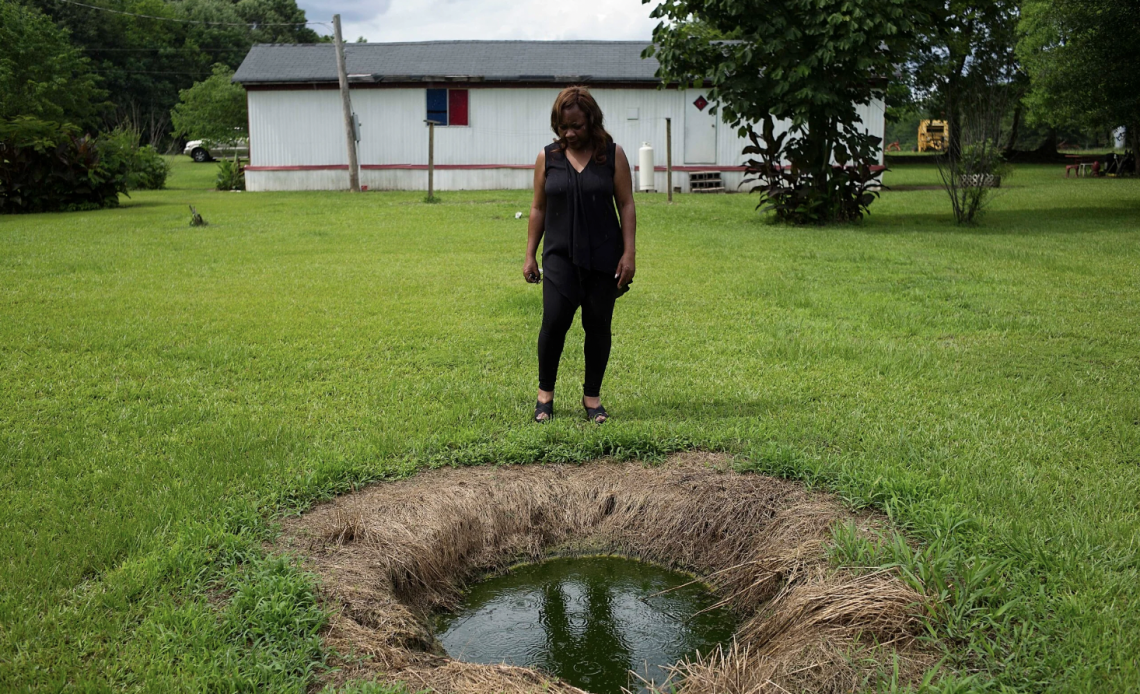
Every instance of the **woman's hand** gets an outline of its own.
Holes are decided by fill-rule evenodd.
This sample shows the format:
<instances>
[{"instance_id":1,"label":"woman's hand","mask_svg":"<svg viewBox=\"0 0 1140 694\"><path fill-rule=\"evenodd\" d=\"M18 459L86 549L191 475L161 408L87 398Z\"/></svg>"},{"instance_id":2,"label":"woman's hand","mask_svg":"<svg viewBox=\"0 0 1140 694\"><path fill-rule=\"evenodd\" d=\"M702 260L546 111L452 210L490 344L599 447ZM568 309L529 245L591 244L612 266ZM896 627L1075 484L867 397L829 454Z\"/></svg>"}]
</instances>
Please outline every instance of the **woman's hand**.
<instances>
[{"instance_id":1,"label":"woman's hand","mask_svg":"<svg viewBox=\"0 0 1140 694\"><path fill-rule=\"evenodd\" d=\"M616 162L614 178L615 194L619 214L623 245L623 254L619 262L615 276L619 292L624 289L635 276L635 259L636 215L631 170L624 149L619 145L615 147Z\"/></svg>"},{"instance_id":2,"label":"woman's hand","mask_svg":"<svg viewBox=\"0 0 1140 694\"><path fill-rule=\"evenodd\" d=\"M542 279L538 264L534 257L529 257L524 263L523 273L525 280L529 283L539 283Z\"/></svg>"},{"instance_id":3,"label":"woman's hand","mask_svg":"<svg viewBox=\"0 0 1140 694\"><path fill-rule=\"evenodd\" d=\"M635 272L635 260L633 255L628 253L623 255L619 261L616 272L615 277L618 280L617 285L619 289L623 288L634 278Z\"/></svg>"},{"instance_id":4,"label":"woman's hand","mask_svg":"<svg viewBox=\"0 0 1140 694\"><path fill-rule=\"evenodd\" d=\"M536 260L535 260L544 231L544 224L546 203L545 190L545 149L537 155L534 173L534 196L528 220L527 244L523 271L524 279L529 283L538 283L542 281L542 275Z\"/></svg>"}]
</instances>

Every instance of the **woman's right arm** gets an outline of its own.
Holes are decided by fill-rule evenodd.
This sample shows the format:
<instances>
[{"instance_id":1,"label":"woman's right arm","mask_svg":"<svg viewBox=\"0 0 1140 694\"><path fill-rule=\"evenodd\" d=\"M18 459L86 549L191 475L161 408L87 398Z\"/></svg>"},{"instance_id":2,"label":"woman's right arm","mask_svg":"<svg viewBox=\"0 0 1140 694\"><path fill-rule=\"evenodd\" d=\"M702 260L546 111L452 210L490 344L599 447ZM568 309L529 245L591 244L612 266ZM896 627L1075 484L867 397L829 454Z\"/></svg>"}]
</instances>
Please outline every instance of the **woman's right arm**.
<instances>
[{"instance_id":1,"label":"woman's right arm","mask_svg":"<svg viewBox=\"0 0 1140 694\"><path fill-rule=\"evenodd\" d=\"M535 165L534 180L534 194L529 217L527 247L523 271L524 277L528 283L537 283L541 281L541 276L536 258L538 247L544 233L545 228L544 224L546 203L545 188L545 150L538 155Z\"/></svg>"}]
</instances>

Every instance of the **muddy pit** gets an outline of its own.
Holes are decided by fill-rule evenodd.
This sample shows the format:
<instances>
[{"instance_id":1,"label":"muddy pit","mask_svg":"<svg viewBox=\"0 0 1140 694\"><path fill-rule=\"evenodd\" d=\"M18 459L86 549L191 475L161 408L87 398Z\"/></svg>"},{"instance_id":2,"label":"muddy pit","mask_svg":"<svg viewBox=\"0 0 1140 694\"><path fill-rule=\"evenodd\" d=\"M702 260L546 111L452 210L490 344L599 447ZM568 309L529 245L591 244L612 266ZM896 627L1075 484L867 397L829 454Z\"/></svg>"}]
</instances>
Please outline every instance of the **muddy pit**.
<instances>
[{"instance_id":1,"label":"muddy pit","mask_svg":"<svg viewBox=\"0 0 1140 694\"><path fill-rule=\"evenodd\" d=\"M622 686L615 680L559 678L549 656L553 653L569 671L595 672L603 662L635 657L633 648L599 642L632 627L629 619L586 639L580 623L568 631L577 645L559 652L545 645L542 656L474 663L469 650L445 647L454 618L471 611L487 577L524 575L551 557L619 556L694 575L709 588L735 628L728 639L714 636L690 648L657 650L658 670L644 670L655 686L627 674L630 692L676 689L679 694L787 692L849 692L873 685L876 671L898 669L902 683L915 680L936 660L919 645L924 598L887 572L857 574L829 566L825 550L833 524L851 522L867 533L886 526L883 518L846 511L836 499L787 481L732 471L726 456L689 451L658 465L600 462L578 465L533 465L433 470L404 480L377 484L318 506L286 523L276 549L297 554L321 577L323 597L335 614L324 638L344 658L322 684L361 679L407 683L409 689L461 694L551 692L604 694ZM678 615L680 626L641 615L646 641L676 641L687 617ZM547 580L543 585L562 585L563 595L586 589L590 579L572 579ZM611 593L624 581L614 574Z\"/></svg>"}]
</instances>

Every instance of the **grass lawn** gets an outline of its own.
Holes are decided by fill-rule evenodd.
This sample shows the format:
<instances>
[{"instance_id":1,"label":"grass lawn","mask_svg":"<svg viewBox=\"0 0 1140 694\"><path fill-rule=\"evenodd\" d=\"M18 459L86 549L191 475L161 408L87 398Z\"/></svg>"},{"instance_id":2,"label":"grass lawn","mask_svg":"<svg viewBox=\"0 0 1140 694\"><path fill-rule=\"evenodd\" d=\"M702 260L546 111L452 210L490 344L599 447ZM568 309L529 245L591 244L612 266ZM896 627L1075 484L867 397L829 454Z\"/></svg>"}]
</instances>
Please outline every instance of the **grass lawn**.
<instances>
[{"instance_id":1,"label":"grass lawn","mask_svg":"<svg viewBox=\"0 0 1140 694\"><path fill-rule=\"evenodd\" d=\"M216 167L177 160L168 191L135 193L114 211L0 217L0 690L304 691L323 657L316 635L324 619L307 576L262 554L275 514L360 483L430 465L649 456L698 445L738 453L744 466L833 488L853 504L882 508L931 549L915 561L947 599L933 621L956 655L957 685L1077 692L1140 690L1140 180L1064 179L1061 167L1019 167L978 228L955 228L932 166L899 167L865 224L821 229L776 227L756 216L750 196L639 196L638 276L616 310L614 351L602 397L614 418L601 429L587 425L580 411L581 329L569 336L552 424L532 425L541 290L520 278L529 196L525 191L443 192L443 205L422 205L423 193L220 193L209 190ZM188 203L195 205L211 225L190 228Z\"/></svg>"}]
</instances>

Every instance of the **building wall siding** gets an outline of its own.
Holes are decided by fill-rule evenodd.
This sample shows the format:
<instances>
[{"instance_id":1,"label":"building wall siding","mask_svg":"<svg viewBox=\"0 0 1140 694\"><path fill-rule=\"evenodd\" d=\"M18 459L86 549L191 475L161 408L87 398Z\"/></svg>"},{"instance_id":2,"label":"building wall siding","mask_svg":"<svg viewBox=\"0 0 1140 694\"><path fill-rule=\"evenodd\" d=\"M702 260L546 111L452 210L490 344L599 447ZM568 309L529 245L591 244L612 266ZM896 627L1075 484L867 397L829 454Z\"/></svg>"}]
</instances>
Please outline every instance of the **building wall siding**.
<instances>
[{"instance_id":1,"label":"building wall siding","mask_svg":"<svg viewBox=\"0 0 1140 694\"><path fill-rule=\"evenodd\" d=\"M250 115L251 163L254 169L246 173L249 190L347 189L346 170L260 170L256 167L294 167L347 165L347 155L339 93L334 90L247 91ZM440 165L533 165L540 150L554 138L549 126L550 110L558 88L482 88L469 90L469 126L436 127L435 137L435 164ZM358 156L360 165L423 165L427 163L426 93L424 88L354 89L351 103L362 125ZM647 141L654 149L656 166L665 166L665 117L672 117L674 166L683 165L685 105L699 94L699 90L598 89L591 90L605 114L607 130L626 151L631 167L637 166L639 148ZM435 172L435 184L438 190L463 189L530 188L534 173L527 169L440 170ZM426 190L427 171L394 169L361 170L361 183L373 189ZM715 167L740 166L746 158L740 152L748 142L727 125L718 123ZM869 129L881 136L883 132L883 111L881 101L859 109ZM733 188L743 176L737 172L723 172L726 187ZM674 184L688 190L688 174L674 171ZM657 190L665 190L664 172L656 173Z\"/></svg>"},{"instance_id":2,"label":"building wall siding","mask_svg":"<svg viewBox=\"0 0 1140 694\"><path fill-rule=\"evenodd\" d=\"M345 190L350 186L347 168L336 169L251 171L246 174L247 189L253 192L305 190ZM475 170L436 170L433 184L436 190L516 190L531 189L533 182L533 169L497 169ZM360 172L360 183L371 191L390 190L427 191L427 170L389 169L379 170L365 169ZM727 190L734 191L745 175L741 172L722 172L722 178ZM689 188L689 172L673 171L673 185L686 192ZM655 174L656 191L663 193L666 189L666 173L658 170ZM739 192L747 192L748 186L739 188Z\"/></svg>"},{"instance_id":3,"label":"building wall siding","mask_svg":"<svg viewBox=\"0 0 1140 694\"><path fill-rule=\"evenodd\" d=\"M343 164L347 162L345 135L339 92L322 90L318 91L281 91L247 92L251 149L251 166L301 166Z\"/></svg>"}]
</instances>

